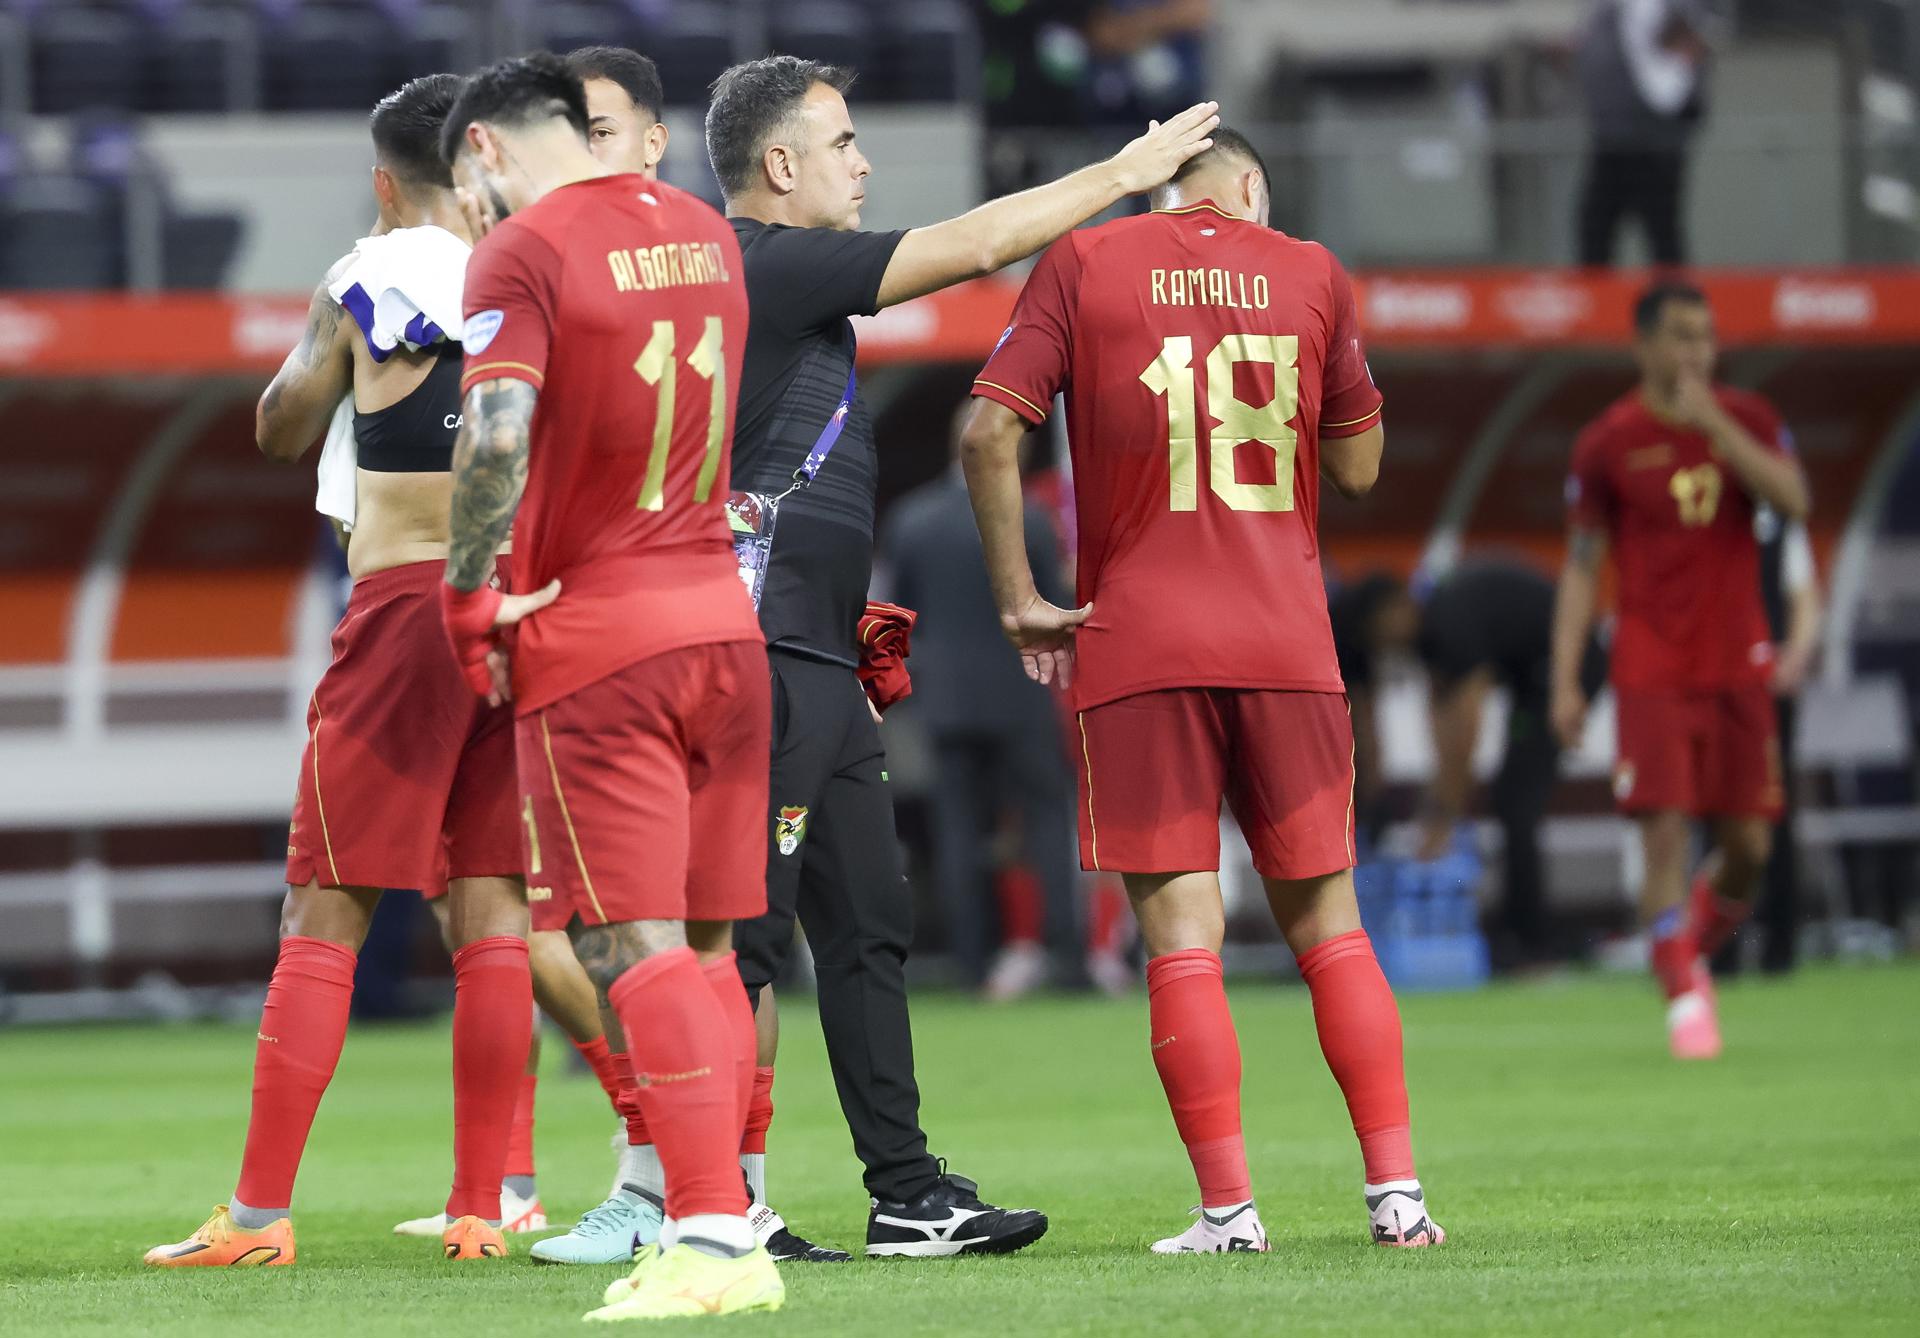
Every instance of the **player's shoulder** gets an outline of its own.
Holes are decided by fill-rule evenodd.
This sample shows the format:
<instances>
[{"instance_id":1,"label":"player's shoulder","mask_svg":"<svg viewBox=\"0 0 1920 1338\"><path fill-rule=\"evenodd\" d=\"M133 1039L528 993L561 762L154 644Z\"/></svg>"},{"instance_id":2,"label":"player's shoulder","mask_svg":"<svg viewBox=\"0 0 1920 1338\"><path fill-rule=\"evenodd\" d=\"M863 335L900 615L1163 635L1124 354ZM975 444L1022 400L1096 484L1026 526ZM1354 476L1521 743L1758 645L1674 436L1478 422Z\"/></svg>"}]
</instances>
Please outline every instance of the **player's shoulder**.
<instances>
[{"instance_id":1,"label":"player's shoulder","mask_svg":"<svg viewBox=\"0 0 1920 1338\"><path fill-rule=\"evenodd\" d=\"M1644 434L1655 421L1640 398L1638 391L1634 390L1620 396L1606 405L1587 424L1577 438L1577 449L1600 450L1610 449Z\"/></svg>"}]
</instances>

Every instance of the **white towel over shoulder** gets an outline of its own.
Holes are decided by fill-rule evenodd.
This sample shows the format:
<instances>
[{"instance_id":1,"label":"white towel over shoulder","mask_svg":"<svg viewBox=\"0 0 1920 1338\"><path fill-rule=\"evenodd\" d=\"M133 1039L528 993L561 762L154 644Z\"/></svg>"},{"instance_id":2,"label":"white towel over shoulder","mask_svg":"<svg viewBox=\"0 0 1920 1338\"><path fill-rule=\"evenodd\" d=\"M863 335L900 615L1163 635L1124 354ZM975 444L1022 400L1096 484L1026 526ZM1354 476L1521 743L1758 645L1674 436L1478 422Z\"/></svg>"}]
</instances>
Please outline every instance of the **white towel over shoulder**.
<instances>
[{"instance_id":1,"label":"white towel over shoulder","mask_svg":"<svg viewBox=\"0 0 1920 1338\"><path fill-rule=\"evenodd\" d=\"M401 346L416 351L446 340L457 341L462 324L464 271L472 248L445 229L426 225L361 239L348 266L329 287L330 294L358 325L375 362L383 361ZM352 528L355 509L357 448L353 434L353 404L349 395L335 412L319 461L316 509Z\"/></svg>"}]
</instances>

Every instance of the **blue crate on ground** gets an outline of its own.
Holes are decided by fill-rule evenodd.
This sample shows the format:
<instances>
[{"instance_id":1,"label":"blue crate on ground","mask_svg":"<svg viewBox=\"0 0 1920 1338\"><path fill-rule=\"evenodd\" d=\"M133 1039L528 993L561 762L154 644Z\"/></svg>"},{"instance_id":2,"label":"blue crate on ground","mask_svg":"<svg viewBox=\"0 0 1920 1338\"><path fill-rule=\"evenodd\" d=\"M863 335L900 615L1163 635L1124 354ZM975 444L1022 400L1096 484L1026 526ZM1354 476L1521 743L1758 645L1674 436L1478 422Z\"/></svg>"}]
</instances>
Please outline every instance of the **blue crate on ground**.
<instances>
[{"instance_id":1,"label":"blue crate on ground","mask_svg":"<svg viewBox=\"0 0 1920 1338\"><path fill-rule=\"evenodd\" d=\"M1488 943L1480 931L1476 891L1482 871L1477 855L1464 845L1438 860L1426 862L1387 857L1373 860L1356 868L1355 877L1361 916L1385 975L1397 990L1453 990L1477 987L1489 977Z\"/></svg>"}]
</instances>

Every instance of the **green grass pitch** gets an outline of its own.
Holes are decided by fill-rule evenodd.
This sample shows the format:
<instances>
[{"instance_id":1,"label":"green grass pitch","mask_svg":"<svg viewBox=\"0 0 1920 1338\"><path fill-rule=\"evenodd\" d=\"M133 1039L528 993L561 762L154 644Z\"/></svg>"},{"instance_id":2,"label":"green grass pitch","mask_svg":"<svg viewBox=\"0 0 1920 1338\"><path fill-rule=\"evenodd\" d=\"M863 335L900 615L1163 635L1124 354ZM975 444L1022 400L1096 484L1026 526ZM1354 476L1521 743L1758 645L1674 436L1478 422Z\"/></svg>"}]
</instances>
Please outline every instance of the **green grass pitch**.
<instances>
[{"instance_id":1,"label":"green grass pitch","mask_svg":"<svg viewBox=\"0 0 1920 1338\"><path fill-rule=\"evenodd\" d=\"M1418 1154L1434 1211L1453 1236L1442 1250L1392 1252L1366 1243L1358 1157L1338 1094L1317 1053L1305 991L1239 980L1232 991L1246 1065L1247 1142L1273 1254L1156 1260L1146 1243L1181 1226L1196 1195L1146 1052L1144 1001L1044 1000L997 1010L930 995L916 1009L925 1115L936 1149L998 1202L1044 1207L1053 1227L1041 1244L1013 1258L790 1269L788 1307L779 1315L683 1323L779 1335L1086 1334L1919 1334L1920 966L1810 970L1791 980L1735 984L1723 991L1727 1057L1681 1068L1665 1058L1657 1004L1643 981L1585 978L1403 1000ZM391 1223L439 1207L450 1171L448 1045L445 1025L356 1029L316 1127L299 1183L299 1263L291 1269L153 1273L138 1264L144 1246L185 1236L232 1185L246 1112L252 1029L196 1026L0 1033L0 1142L6 1199L0 1215L0 1334L445 1335L571 1334L613 1271L535 1267L520 1250L501 1265L446 1265L435 1242L392 1237ZM802 1231L858 1249L866 1207L807 1001L789 1007L770 1168L771 1198ZM593 1082L563 1073L551 1041L537 1124L542 1193L556 1220L597 1203L609 1175L611 1118Z\"/></svg>"}]
</instances>

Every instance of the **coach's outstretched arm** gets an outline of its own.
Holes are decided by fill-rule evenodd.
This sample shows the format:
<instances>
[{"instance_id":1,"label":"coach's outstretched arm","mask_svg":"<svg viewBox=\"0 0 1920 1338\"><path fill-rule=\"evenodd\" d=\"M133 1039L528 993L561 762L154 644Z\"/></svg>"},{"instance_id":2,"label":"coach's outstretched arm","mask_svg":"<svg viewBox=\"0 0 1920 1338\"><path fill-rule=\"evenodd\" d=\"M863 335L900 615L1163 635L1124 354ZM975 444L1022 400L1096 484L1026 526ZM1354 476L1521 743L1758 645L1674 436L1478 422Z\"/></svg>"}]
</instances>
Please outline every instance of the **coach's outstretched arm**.
<instances>
[{"instance_id":1,"label":"coach's outstretched arm","mask_svg":"<svg viewBox=\"0 0 1920 1338\"><path fill-rule=\"evenodd\" d=\"M1608 548L1604 532L1577 524L1570 529L1567 554L1558 583L1552 624L1550 690L1550 713L1552 725L1564 748L1577 748L1584 729L1588 703L1580 683L1580 668L1597 603L1601 564Z\"/></svg>"},{"instance_id":2,"label":"coach's outstretched arm","mask_svg":"<svg viewBox=\"0 0 1920 1338\"><path fill-rule=\"evenodd\" d=\"M1046 185L994 200L945 222L911 230L902 237L886 269L877 295L882 309L997 270L1033 254L1123 198L1160 186L1191 158L1212 145L1208 135L1219 122L1217 102L1204 102L1150 128L1111 158L1079 170Z\"/></svg>"},{"instance_id":3,"label":"coach's outstretched arm","mask_svg":"<svg viewBox=\"0 0 1920 1338\"><path fill-rule=\"evenodd\" d=\"M1039 594L1029 562L1018 458L1019 441L1028 427L1016 414L995 401L978 399L962 439L961 459L1003 631L1019 650L1028 676L1044 685L1058 680L1064 688L1071 680L1073 632L1090 616L1091 604L1073 611L1050 604Z\"/></svg>"},{"instance_id":4,"label":"coach's outstretched arm","mask_svg":"<svg viewBox=\"0 0 1920 1338\"><path fill-rule=\"evenodd\" d=\"M450 639L471 687L497 705L511 696L505 652L496 642L495 629L517 623L528 614L552 602L561 589L558 580L530 595L506 595L488 587L496 554L506 542L527 481L532 420L539 393L531 383L516 379L496 379L476 383L463 402L463 423L453 447L450 546L442 593L443 613Z\"/></svg>"},{"instance_id":5,"label":"coach's outstretched arm","mask_svg":"<svg viewBox=\"0 0 1920 1338\"><path fill-rule=\"evenodd\" d=\"M264 457L280 463L294 463L325 431L341 399L352 391L353 371L350 337L341 327L347 316L328 291L333 277L350 257L345 257L316 288L311 299L305 330L262 396L256 409L256 443Z\"/></svg>"}]
</instances>

